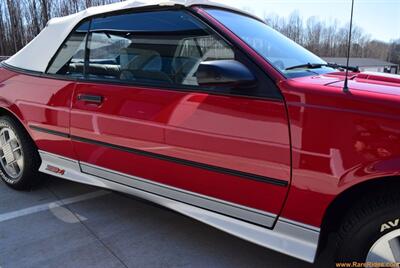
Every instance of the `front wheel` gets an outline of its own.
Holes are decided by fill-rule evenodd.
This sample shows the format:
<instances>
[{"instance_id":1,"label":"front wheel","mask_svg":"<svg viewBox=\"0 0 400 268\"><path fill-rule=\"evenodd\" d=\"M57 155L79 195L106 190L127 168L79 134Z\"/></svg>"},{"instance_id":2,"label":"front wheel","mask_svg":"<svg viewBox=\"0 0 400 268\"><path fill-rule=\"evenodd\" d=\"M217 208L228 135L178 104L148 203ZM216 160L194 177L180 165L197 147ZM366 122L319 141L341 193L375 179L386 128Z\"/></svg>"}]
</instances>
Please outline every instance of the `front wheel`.
<instances>
[{"instance_id":1,"label":"front wheel","mask_svg":"<svg viewBox=\"0 0 400 268\"><path fill-rule=\"evenodd\" d=\"M15 118L7 116L0 116L0 178L9 186L17 190L25 190L29 189L37 184L41 181L42 176L38 171L41 161L37 150L33 142L26 131Z\"/></svg>"},{"instance_id":2,"label":"front wheel","mask_svg":"<svg viewBox=\"0 0 400 268\"><path fill-rule=\"evenodd\" d=\"M400 263L400 194L392 191L385 194L376 195L372 195L367 199L357 205L352 209L343 223L338 234L336 263L341 262L375 263L381 267L390 267L396 263Z\"/></svg>"}]
</instances>

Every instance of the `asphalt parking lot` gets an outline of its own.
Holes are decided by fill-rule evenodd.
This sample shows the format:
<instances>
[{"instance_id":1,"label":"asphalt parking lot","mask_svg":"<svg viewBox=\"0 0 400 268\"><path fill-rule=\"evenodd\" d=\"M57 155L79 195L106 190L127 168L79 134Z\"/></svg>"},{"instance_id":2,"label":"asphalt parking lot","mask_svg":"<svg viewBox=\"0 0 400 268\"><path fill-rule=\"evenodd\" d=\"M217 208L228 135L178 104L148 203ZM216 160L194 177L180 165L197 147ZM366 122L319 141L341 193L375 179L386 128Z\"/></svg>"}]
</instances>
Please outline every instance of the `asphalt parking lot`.
<instances>
[{"instance_id":1,"label":"asphalt parking lot","mask_svg":"<svg viewBox=\"0 0 400 268\"><path fill-rule=\"evenodd\" d=\"M171 211L132 197L50 177L42 186L30 192L15 192L0 182L0 268L19 267L176 267L314 267L312 265L252 244L224 233L206 225Z\"/></svg>"}]
</instances>

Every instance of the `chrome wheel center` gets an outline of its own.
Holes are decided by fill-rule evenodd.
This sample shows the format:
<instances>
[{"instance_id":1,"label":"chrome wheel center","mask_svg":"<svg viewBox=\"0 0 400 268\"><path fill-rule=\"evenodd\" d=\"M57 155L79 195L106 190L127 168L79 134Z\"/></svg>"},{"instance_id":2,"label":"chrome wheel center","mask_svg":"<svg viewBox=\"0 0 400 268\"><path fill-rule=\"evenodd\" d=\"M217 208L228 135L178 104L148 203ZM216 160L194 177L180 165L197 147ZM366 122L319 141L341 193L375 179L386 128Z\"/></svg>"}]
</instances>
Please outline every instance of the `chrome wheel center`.
<instances>
[{"instance_id":1,"label":"chrome wheel center","mask_svg":"<svg viewBox=\"0 0 400 268\"><path fill-rule=\"evenodd\" d=\"M12 179L17 179L21 174L23 170L24 161L20 143L14 131L9 128L5 127L0 130L0 160L1 166L4 172Z\"/></svg>"},{"instance_id":2,"label":"chrome wheel center","mask_svg":"<svg viewBox=\"0 0 400 268\"><path fill-rule=\"evenodd\" d=\"M367 256L366 262L392 263L400 263L400 230L395 230L380 238L372 247L369 252Z\"/></svg>"}]
</instances>

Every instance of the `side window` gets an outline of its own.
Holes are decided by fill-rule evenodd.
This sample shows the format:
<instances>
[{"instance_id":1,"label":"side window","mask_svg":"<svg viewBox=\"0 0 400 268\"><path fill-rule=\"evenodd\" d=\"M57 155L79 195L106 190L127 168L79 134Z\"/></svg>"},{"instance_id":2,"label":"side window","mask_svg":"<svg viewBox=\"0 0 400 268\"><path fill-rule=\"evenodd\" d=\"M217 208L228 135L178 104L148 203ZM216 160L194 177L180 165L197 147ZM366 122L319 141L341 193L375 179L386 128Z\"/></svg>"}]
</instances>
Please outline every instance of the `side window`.
<instances>
[{"instance_id":1,"label":"side window","mask_svg":"<svg viewBox=\"0 0 400 268\"><path fill-rule=\"evenodd\" d=\"M89 22L84 22L71 34L62 46L53 60L47 71L48 74L52 74L65 75L73 77L82 77L84 70L85 54L85 50L87 35L89 28Z\"/></svg>"},{"instance_id":2,"label":"side window","mask_svg":"<svg viewBox=\"0 0 400 268\"><path fill-rule=\"evenodd\" d=\"M178 70L177 73L178 74L177 79L181 84L188 85L198 85L195 75L198 67L201 62L215 60L231 60L235 59L235 54L232 49L225 44L221 39L211 35L201 36L189 37L183 40L179 46L178 53L174 59L174 68Z\"/></svg>"},{"instance_id":3,"label":"side window","mask_svg":"<svg viewBox=\"0 0 400 268\"><path fill-rule=\"evenodd\" d=\"M93 19L89 40L89 60L87 74L90 79L115 80L136 83L167 85L183 85L198 86L195 74L201 62L210 60L225 59L235 59L235 53L222 39L211 31L188 12L179 10L168 10L117 15Z\"/></svg>"}]
</instances>

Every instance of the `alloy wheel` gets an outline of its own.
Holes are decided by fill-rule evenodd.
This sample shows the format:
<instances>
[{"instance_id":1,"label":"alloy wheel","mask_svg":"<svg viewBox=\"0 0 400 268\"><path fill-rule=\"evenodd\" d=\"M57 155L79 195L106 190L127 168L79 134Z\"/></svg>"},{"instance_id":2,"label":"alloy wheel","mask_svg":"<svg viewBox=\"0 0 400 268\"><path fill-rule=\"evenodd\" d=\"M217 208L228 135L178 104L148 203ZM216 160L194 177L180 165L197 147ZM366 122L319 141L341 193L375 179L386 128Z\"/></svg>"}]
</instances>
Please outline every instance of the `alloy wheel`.
<instances>
[{"instance_id":1,"label":"alloy wheel","mask_svg":"<svg viewBox=\"0 0 400 268\"><path fill-rule=\"evenodd\" d=\"M376 241L369 251L367 257L366 262L387 263L400 263L400 229L388 233L380 238L378 241Z\"/></svg>"},{"instance_id":2,"label":"alloy wheel","mask_svg":"<svg viewBox=\"0 0 400 268\"><path fill-rule=\"evenodd\" d=\"M7 179L16 180L19 178L23 171L24 165L24 159L20 141L13 130L7 127L3 127L5 128L0 129L0 162L2 170L9 178Z\"/></svg>"}]
</instances>

